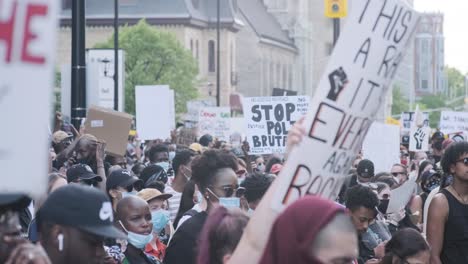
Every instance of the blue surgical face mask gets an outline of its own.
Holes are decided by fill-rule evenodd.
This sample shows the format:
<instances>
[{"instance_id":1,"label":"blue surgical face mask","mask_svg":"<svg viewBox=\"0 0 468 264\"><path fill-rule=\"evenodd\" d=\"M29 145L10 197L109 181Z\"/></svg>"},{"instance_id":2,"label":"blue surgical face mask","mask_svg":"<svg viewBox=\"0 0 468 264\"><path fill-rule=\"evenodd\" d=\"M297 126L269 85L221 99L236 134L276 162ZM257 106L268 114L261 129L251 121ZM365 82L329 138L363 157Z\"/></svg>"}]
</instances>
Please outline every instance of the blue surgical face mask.
<instances>
[{"instance_id":1,"label":"blue surgical face mask","mask_svg":"<svg viewBox=\"0 0 468 264\"><path fill-rule=\"evenodd\" d=\"M133 192L122 192L122 199L126 197L132 196L136 196L137 192L135 191L131 191Z\"/></svg>"},{"instance_id":2,"label":"blue surgical face mask","mask_svg":"<svg viewBox=\"0 0 468 264\"><path fill-rule=\"evenodd\" d=\"M254 210L249 207L248 212L247 210L247 214L248 216L252 216L254 212Z\"/></svg>"},{"instance_id":3,"label":"blue surgical face mask","mask_svg":"<svg viewBox=\"0 0 468 264\"><path fill-rule=\"evenodd\" d=\"M165 227L168 223L170 218L170 214L169 211L165 210L156 210L158 211L154 211L151 213L152 215L153 231L157 234L159 234Z\"/></svg>"},{"instance_id":4,"label":"blue surgical face mask","mask_svg":"<svg viewBox=\"0 0 468 264\"><path fill-rule=\"evenodd\" d=\"M196 196L197 194L198 204L201 204L203 200L203 196L201 192L199 191L197 191Z\"/></svg>"},{"instance_id":5,"label":"blue surgical face mask","mask_svg":"<svg viewBox=\"0 0 468 264\"><path fill-rule=\"evenodd\" d=\"M176 154L176 152L174 151L170 151L169 154L169 159L172 163L172 161L174 158Z\"/></svg>"},{"instance_id":6,"label":"blue surgical face mask","mask_svg":"<svg viewBox=\"0 0 468 264\"><path fill-rule=\"evenodd\" d=\"M159 162L154 164L157 165L163 168L166 173L169 169L169 165L170 166L169 162Z\"/></svg>"},{"instance_id":7,"label":"blue surgical face mask","mask_svg":"<svg viewBox=\"0 0 468 264\"><path fill-rule=\"evenodd\" d=\"M240 208L240 198L236 197L228 197L230 198L224 197L220 197L219 200L220 205L225 207L226 208Z\"/></svg>"},{"instance_id":8,"label":"blue surgical face mask","mask_svg":"<svg viewBox=\"0 0 468 264\"><path fill-rule=\"evenodd\" d=\"M148 235L143 235L131 232L128 232L127 236L128 242L134 246L139 249L144 249L146 245L152 241L153 239L153 234L151 233Z\"/></svg>"},{"instance_id":9,"label":"blue surgical face mask","mask_svg":"<svg viewBox=\"0 0 468 264\"><path fill-rule=\"evenodd\" d=\"M130 244L139 249L144 249L146 245L152 241L153 240L153 236L151 232L149 235L143 235L128 231L124 226L120 220L119 222L120 224L127 233L127 239Z\"/></svg>"}]
</instances>

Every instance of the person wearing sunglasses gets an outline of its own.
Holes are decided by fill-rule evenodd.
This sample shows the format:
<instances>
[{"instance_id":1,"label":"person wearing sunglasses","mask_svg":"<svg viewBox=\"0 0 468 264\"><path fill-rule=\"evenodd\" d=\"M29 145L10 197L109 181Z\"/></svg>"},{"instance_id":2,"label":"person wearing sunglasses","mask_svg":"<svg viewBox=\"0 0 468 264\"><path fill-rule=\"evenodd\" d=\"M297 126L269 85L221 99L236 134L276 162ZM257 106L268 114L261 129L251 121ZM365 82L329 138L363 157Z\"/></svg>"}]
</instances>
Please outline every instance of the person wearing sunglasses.
<instances>
[{"instance_id":1,"label":"person wearing sunglasses","mask_svg":"<svg viewBox=\"0 0 468 264\"><path fill-rule=\"evenodd\" d=\"M442 168L445 174L449 175L453 175L453 183L449 186L445 188L441 187L441 191L432 199L429 206L427 224L427 238L431 248L431 263L440 264L468 263L468 231L468 197L468 142L458 142L452 144L446 149L441 161Z\"/></svg>"},{"instance_id":2,"label":"person wearing sunglasses","mask_svg":"<svg viewBox=\"0 0 468 264\"><path fill-rule=\"evenodd\" d=\"M123 198L128 196L132 196L136 195L137 191L141 190L143 186L143 182L139 179L131 174L128 170L119 169L114 171L110 174L106 183L106 191L112 203L114 212L115 212L117 204Z\"/></svg>"},{"instance_id":3,"label":"person wearing sunglasses","mask_svg":"<svg viewBox=\"0 0 468 264\"><path fill-rule=\"evenodd\" d=\"M192 175L191 179L196 183L200 191L207 203L207 210L196 214L180 226L169 243L164 261L165 264L184 263L196 263L196 250L198 247L197 243L199 236L208 216L212 210L218 206L233 207L240 207L240 201L239 197L244 194L245 189L239 187L236 172L238 168L236 157L228 152L213 150L208 150L196 159L193 160L191 165Z\"/></svg>"},{"instance_id":4,"label":"person wearing sunglasses","mask_svg":"<svg viewBox=\"0 0 468 264\"><path fill-rule=\"evenodd\" d=\"M394 180L396 181L398 186L400 186L405 182L408 180L408 174L407 167L401 164L394 164L391 169L391 175L392 175Z\"/></svg>"}]
</instances>

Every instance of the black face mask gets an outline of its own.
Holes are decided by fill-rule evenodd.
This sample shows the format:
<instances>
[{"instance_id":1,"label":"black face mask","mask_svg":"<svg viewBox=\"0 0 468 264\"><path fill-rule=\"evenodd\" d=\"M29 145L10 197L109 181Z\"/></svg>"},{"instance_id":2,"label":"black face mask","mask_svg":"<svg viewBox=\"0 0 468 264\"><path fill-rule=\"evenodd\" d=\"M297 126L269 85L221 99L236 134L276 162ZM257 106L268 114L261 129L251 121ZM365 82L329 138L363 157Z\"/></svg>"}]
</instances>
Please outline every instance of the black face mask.
<instances>
[{"instance_id":1,"label":"black face mask","mask_svg":"<svg viewBox=\"0 0 468 264\"><path fill-rule=\"evenodd\" d=\"M436 141L432 144L432 146L433 148L440 151L441 149L442 151L442 141L438 140Z\"/></svg>"},{"instance_id":2,"label":"black face mask","mask_svg":"<svg viewBox=\"0 0 468 264\"><path fill-rule=\"evenodd\" d=\"M386 214L386 212L388 208L389 203L389 199L385 199L387 200L380 200L380 202L378 206L378 209L380 213L385 214Z\"/></svg>"}]
</instances>

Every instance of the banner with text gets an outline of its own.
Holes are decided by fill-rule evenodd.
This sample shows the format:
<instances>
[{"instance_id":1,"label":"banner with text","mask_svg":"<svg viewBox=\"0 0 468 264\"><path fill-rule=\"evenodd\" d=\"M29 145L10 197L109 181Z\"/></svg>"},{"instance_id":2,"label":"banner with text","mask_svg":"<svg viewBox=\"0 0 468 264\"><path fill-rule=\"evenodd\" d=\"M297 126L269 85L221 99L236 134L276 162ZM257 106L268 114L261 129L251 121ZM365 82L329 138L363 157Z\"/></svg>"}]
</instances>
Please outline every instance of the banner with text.
<instances>
[{"instance_id":1,"label":"banner with text","mask_svg":"<svg viewBox=\"0 0 468 264\"><path fill-rule=\"evenodd\" d=\"M206 134L209 134L219 140L225 141L229 142L230 137L231 125L231 115L229 107L204 107L199 110L198 123L198 136L200 137Z\"/></svg>"},{"instance_id":2,"label":"banner with text","mask_svg":"<svg viewBox=\"0 0 468 264\"><path fill-rule=\"evenodd\" d=\"M445 134L453 134L465 132L468 132L468 112L459 112L447 111L443 111L441 112L440 123L440 131L444 133Z\"/></svg>"},{"instance_id":3,"label":"banner with text","mask_svg":"<svg viewBox=\"0 0 468 264\"><path fill-rule=\"evenodd\" d=\"M277 96L273 97L259 97L243 98L244 117L246 126L247 139L250 146L250 153L258 155L263 154L284 153L286 145L287 135L290 128L294 123L307 113L310 99L306 96Z\"/></svg>"},{"instance_id":4,"label":"banner with text","mask_svg":"<svg viewBox=\"0 0 468 264\"><path fill-rule=\"evenodd\" d=\"M0 193L26 193L34 197L38 198L45 193L47 184L48 160L50 142L46 139L50 138L48 126L51 115L51 99L53 92L55 66L56 42L56 35L58 24L59 1L45 0L29 0L17 1L7 0L0 3L0 106L2 130L0 140L0 165L3 175L0 187Z\"/></svg>"},{"instance_id":5,"label":"banner with text","mask_svg":"<svg viewBox=\"0 0 468 264\"><path fill-rule=\"evenodd\" d=\"M306 194L317 195L334 200L338 194L351 165L360 149L367 132L380 108L384 105L385 97L399 66L403 59L407 44L412 40L412 35L420 16L402 1L390 0L368 0L366 1L354 1L344 29L332 54L310 105L310 109L304 122L307 134L298 146L291 151L286 164L278 178L280 182L272 207L279 210Z\"/></svg>"}]
</instances>

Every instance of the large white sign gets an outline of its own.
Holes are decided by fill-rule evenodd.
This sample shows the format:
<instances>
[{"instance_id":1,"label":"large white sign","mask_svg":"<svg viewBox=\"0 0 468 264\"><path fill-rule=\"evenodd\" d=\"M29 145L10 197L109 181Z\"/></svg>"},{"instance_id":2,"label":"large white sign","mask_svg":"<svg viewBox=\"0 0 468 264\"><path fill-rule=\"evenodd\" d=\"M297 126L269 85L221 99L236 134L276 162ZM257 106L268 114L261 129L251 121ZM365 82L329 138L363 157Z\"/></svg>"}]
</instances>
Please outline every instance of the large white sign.
<instances>
[{"instance_id":1,"label":"large white sign","mask_svg":"<svg viewBox=\"0 0 468 264\"><path fill-rule=\"evenodd\" d=\"M458 133L463 132L468 132L468 112L460 112L446 111L442 111L441 113L440 124L440 131L441 131L446 134Z\"/></svg>"},{"instance_id":2,"label":"large white sign","mask_svg":"<svg viewBox=\"0 0 468 264\"><path fill-rule=\"evenodd\" d=\"M229 142L229 138L231 129L231 115L229 107L204 107L199 110L198 125L198 136L200 137L206 134L209 134L219 140L225 141Z\"/></svg>"},{"instance_id":3,"label":"large white sign","mask_svg":"<svg viewBox=\"0 0 468 264\"><path fill-rule=\"evenodd\" d=\"M173 116L169 109L173 109L174 105L170 105L175 101L170 97L174 95L170 91L169 86L165 85L156 85L152 86L136 86L135 90L136 106L136 114L137 130L139 138L143 140L151 140L160 139L165 140L169 138L174 122Z\"/></svg>"},{"instance_id":4,"label":"large white sign","mask_svg":"<svg viewBox=\"0 0 468 264\"><path fill-rule=\"evenodd\" d=\"M280 182L272 207L280 210L300 197L310 194L335 199L339 192L347 174L378 111L384 104L386 94L397 71L399 65L403 59L407 44L412 40L412 34L419 19L419 15L404 3L394 0L354 1L347 22L321 79L314 97L310 104L310 110L304 122L307 134L298 146L291 151L286 164L278 178Z\"/></svg>"},{"instance_id":5,"label":"large white sign","mask_svg":"<svg viewBox=\"0 0 468 264\"><path fill-rule=\"evenodd\" d=\"M0 193L22 192L37 197L45 193L47 183L48 137L48 130L49 118L51 114L50 107L54 77L54 57L56 50L57 14L59 10L59 1L45 0L25 0L21 1L3 0L0 4L0 120L2 127L0 141L0 166L4 176L0 185Z\"/></svg>"},{"instance_id":6,"label":"large white sign","mask_svg":"<svg viewBox=\"0 0 468 264\"><path fill-rule=\"evenodd\" d=\"M400 127L395 125L391 125L374 122L370 128L364 140L362 150L364 158L371 160L374 164L375 172L388 172L394 164L399 163L400 159Z\"/></svg>"},{"instance_id":7,"label":"large white sign","mask_svg":"<svg viewBox=\"0 0 468 264\"><path fill-rule=\"evenodd\" d=\"M286 143L288 131L293 124L306 114L309 108L309 97L303 96L275 96L273 97L252 97L243 99L243 109L246 127L247 139L250 146L250 153L255 155L277 153L281 154L285 152Z\"/></svg>"}]
</instances>

